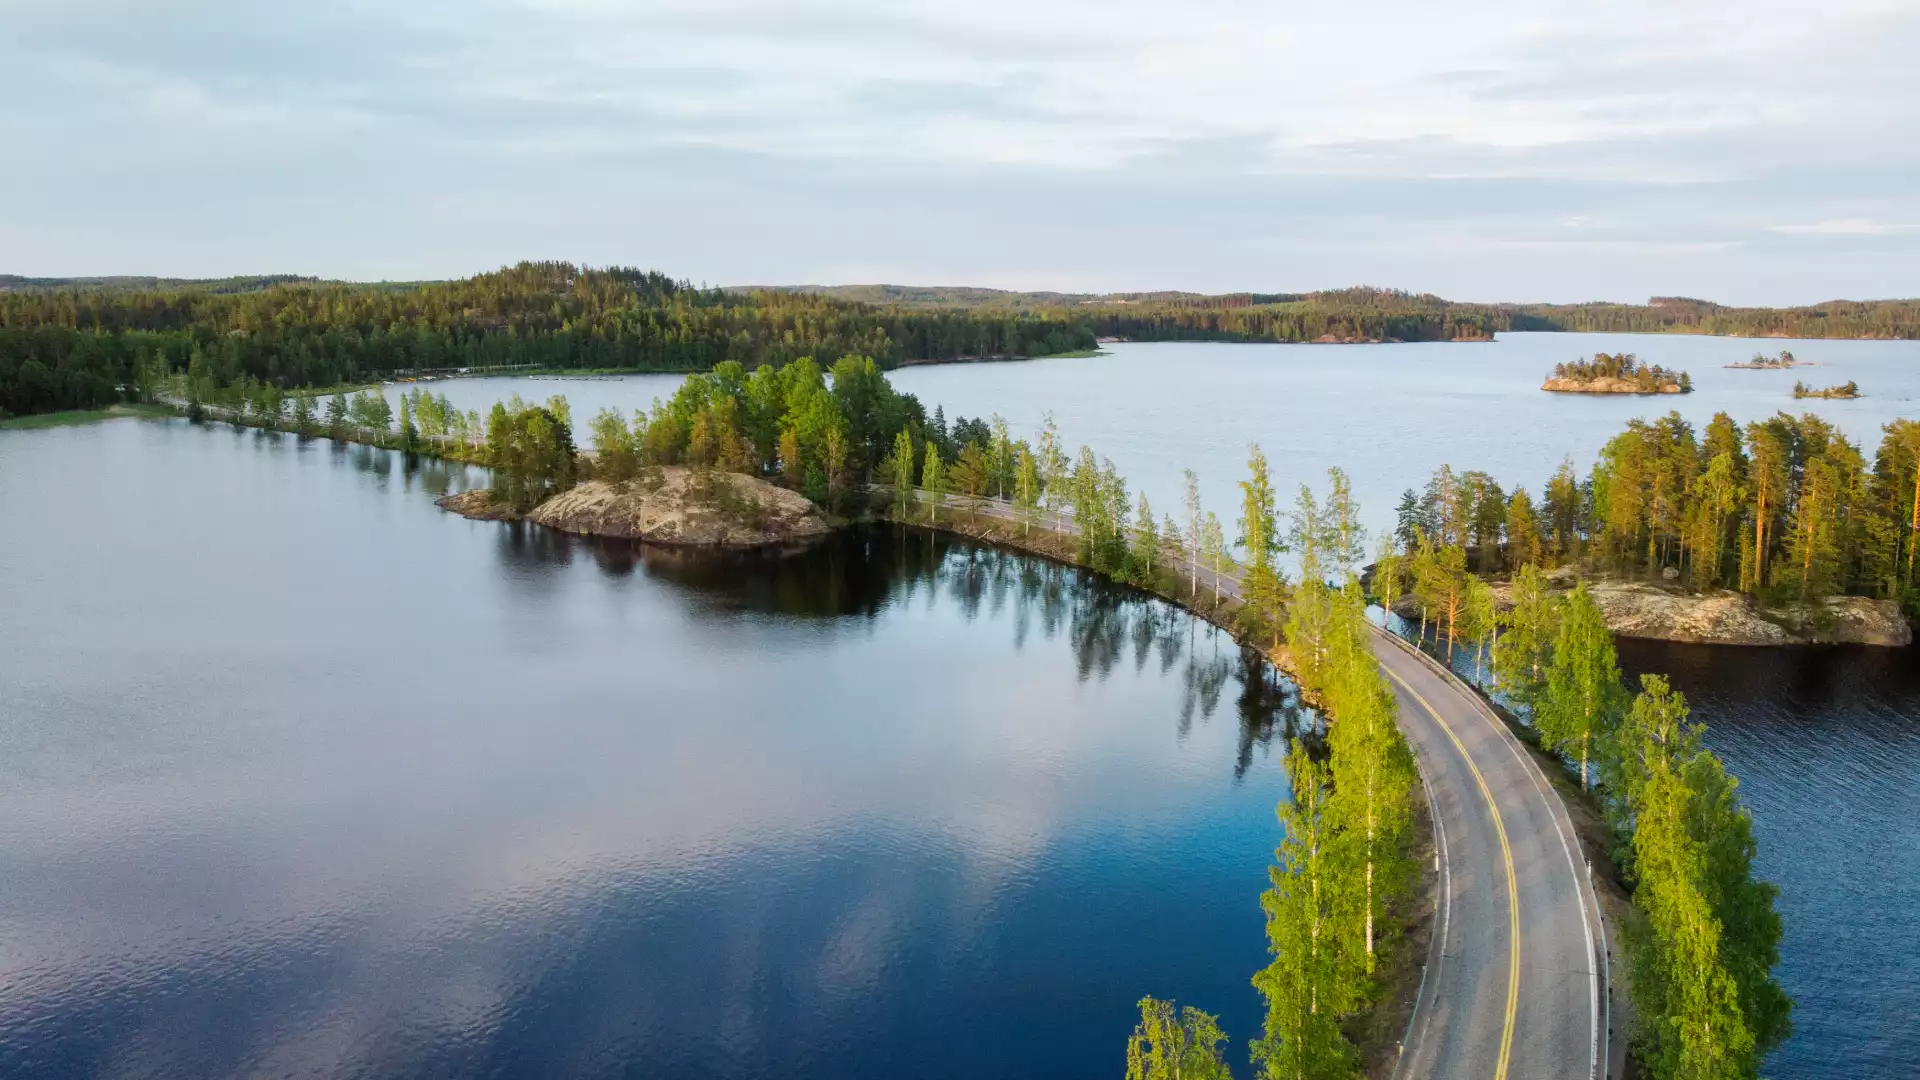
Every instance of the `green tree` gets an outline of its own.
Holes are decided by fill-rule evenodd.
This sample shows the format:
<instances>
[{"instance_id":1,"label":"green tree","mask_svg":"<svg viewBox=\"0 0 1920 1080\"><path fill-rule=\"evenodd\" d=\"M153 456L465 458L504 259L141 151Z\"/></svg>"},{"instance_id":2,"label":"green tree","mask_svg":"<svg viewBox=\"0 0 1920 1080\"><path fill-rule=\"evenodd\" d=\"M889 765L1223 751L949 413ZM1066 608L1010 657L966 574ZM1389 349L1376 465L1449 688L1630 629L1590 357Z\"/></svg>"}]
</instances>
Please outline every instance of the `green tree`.
<instances>
[{"instance_id":1,"label":"green tree","mask_svg":"<svg viewBox=\"0 0 1920 1080\"><path fill-rule=\"evenodd\" d=\"M1017 447L1017 460L1014 483L1014 503L1024 533L1029 532L1038 514L1042 492L1040 472L1034 455L1023 442Z\"/></svg>"},{"instance_id":2,"label":"green tree","mask_svg":"<svg viewBox=\"0 0 1920 1080\"><path fill-rule=\"evenodd\" d=\"M343 393L336 393L329 399L326 411L326 416L331 437L337 440L344 439L348 416L347 398Z\"/></svg>"},{"instance_id":3,"label":"green tree","mask_svg":"<svg viewBox=\"0 0 1920 1080\"><path fill-rule=\"evenodd\" d=\"M1189 579L1189 597L1198 595L1198 579L1203 543L1202 529L1203 525L1201 499L1197 474L1191 469L1183 469L1183 504L1187 520L1184 536L1187 548Z\"/></svg>"},{"instance_id":4,"label":"green tree","mask_svg":"<svg viewBox=\"0 0 1920 1080\"><path fill-rule=\"evenodd\" d=\"M882 464L882 472L891 488L895 517L901 520L906 519L909 506L914 496L914 484L915 458L912 438L908 429L904 427L896 434L892 449Z\"/></svg>"},{"instance_id":5,"label":"green tree","mask_svg":"<svg viewBox=\"0 0 1920 1080\"><path fill-rule=\"evenodd\" d=\"M1134 527L1132 562L1141 584L1150 587L1154 585L1161 539L1147 495L1142 491L1139 498Z\"/></svg>"},{"instance_id":6,"label":"green tree","mask_svg":"<svg viewBox=\"0 0 1920 1080\"><path fill-rule=\"evenodd\" d=\"M1497 685L1508 700L1532 712L1537 710L1547 689L1548 672L1553 658L1559 623L1559 604L1547 589L1545 579L1536 565L1525 564L1513 575L1509 592L1510 608L1499 617L1503 630L1494 647L1493 668Z\"/></svg>"},{"instance_id":7,"label":"green tree","mask_svg":"<svg viewBox=\"0 0 1920 1080\"><path fill-rule=\"evenodd\" d=\"M591 427L595 452L594 472L599 478L613 482L620 482L632 478L638 470L638 457L632 433L625 418L618 410L608 408L600 411L593 420Z\"/></svg>"},{"instance_id":8,"label":"green tree","mask_svg":"<svg viewBox=\"0 0 1920 1080\"><path fill-rule=\"evenodd\" d=\"M1249 444L1248 479L1240 483L1243 499L1239 538L1236 545L1247 551L1246 569L1241 578L1242 595L1257 619L1270 621L1277 647L1281 625L1279 610L1284 600L1284 582L1274 564L1275 556L1285 550L1279 539L1275 500L1267 461L1258 444Z\"/></svg>"},{"instance_id":9,"label":"green tree","mask_svg":"<svg viewBox=\"0 0 1920 1080\"><path fill-rule=\"evenodd\" d=\"M1262 1037L1252 1047L1259 1075L1276 1080L1314 1080L1352 1076L1357 1055L1341 1029L1340 1020L1359 1000L1360 982L1352 956L1343 956L1338 928L1348 884L1339 880L1343 862L1328 808L1332 782L1327 768L1297 749L1286 757L1294 795L1278 811L1286 834L1270 872L1271 887L1261 896L1272 962L1252 979L1268 1006Z\"/></svg>"},{"instance_id":10,"label":"green tree","mask_svg":"<svg viewBox=\"0 0 1920 1080\"><path fill-rule=\"evenodd\" d=\"M945 469L935 442L928 439L922 471L921 486L928 494L928 520L931 525L938 521L938 511L945 499L948 487Z\"/></svg>"},{"instance_id":11,"label":"green tree","mask_svg":"<svg viewBox=\"0 0 1920 1080\"><path fill-rule=\"evenodd\" d=\"M1545 554L1539 528L1538 516L1531 497L1523 487L1516 487L1509 498L1506 510L1505 532L1507 543L1507 556L1509 567L1517 568L1540 564Z\"/></svg>"},{"instance_id":12,"label":"green tree","mask_svg":"<svg viewBox=\"0 0 1920 1080\"><path fill-rule=\"evenodd\" d=\"M1220 1052L1220 1045L1228 1039L1218 1026L1217 1017L1191 1007L1176 1010L1174 1003L1147 997L1139 1002L1141 1021L1128 1041L1126 1080L1231 1080L1231 1074Z\"/></svg>"},{"instance_id":13,"label":"green tree","mask_svg":"<svg viewBox=\"0 0 1920 1080\"><path fill-rule=\"evenodd\" d=\"M1329 818L1347 835L1349 847L1364 869L1361 930L1365 972L1370 978L1376 970L1376 924L1384 918L1386 903L1409 890L1413 867L1405 855L1405 841L1412 824L1416 773L1412 755L1396 723L1398 704L1371 651L1371 635L1357 583L1352 583L1335 598L1325 675L1326 697L1333 718L1328 734L1333 792L1329 805Z\"/></svg>"},{"instance_id":14,"label":"green tree","mask_svg":"<svg viewBox=\"0 0 1920 1080\"><path fill-rule=\"evenodd\" d=\"M1562 613L1548 676L1546 693L1535 712L1535 722L1549 746L1562 752L1578 755L1583 788L1590 787L1590 764L1596 744L1604 744L1616 728L1625 704L1612 636L1596 603L1582 582L1572 593Z\"/></svg>"},{"instance_id":15,"label":"green tree","mask_svg":"<svg viewBox=\"0 0 1920 1080\"><path fill-rule=\"evenodd\" d=\"M295 431L304 438L313 434L315 423L315 416L312 399L308 394L303 392L294 394L293 420Z\"/></svg>"},{"instance_id":16,"label":"green tree","mask_svg":"<svg viewBox=\"0 0 1920 1080\"><path fill-rule=\"evenodd\" d=\"M977 442L969 442L962 449L951 471L950 478L955 490L971 498L979 498L986 493L993 480L991 466L988 456Z\"/></svg>"}]
</instances>

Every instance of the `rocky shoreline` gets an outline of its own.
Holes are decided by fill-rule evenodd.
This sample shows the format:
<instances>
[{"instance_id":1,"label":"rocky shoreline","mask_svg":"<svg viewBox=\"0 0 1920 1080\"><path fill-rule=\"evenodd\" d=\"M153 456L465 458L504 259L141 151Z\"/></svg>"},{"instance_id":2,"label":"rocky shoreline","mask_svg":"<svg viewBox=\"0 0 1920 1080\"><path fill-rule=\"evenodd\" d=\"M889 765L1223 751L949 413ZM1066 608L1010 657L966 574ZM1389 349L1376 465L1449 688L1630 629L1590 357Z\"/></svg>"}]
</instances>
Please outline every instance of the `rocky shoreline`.
<instances>
[{"instance_id":1,"label":"rocky shoreline","mask_svg":"<svg viewBox=\"0 0 1920 1080\"><path fill-rule=\"evenodd\" d=\"M551 497L523 513L498 503L486 488L437 499L440 507L475 520L524 520L573 534L644 541L654 544L742 549L804 543L827 535L835 526L810 500L797 493L745 475L675 466L644 469L639 477L621 482L587 481Z\"/></svg>"},{"instance_id":2,"label":"rocky shoreline","mask_svg":"<svg viewBox=\"0 0 1920 1080\"><path fill-rule=\"evenodd\" d=\"M1564 378L1549 378L1540 386L1543 391L1563 393L1620 394L1647 396L1685 393L1686 389L1677 382L1664 382L1654 389L1647 389L1627 379L1603 378L1588 380Z\"/></svg>"},{"instance_id":3,"label":"rocky shoreline","mask_svg":"<svg viewBox=\"0 0 1920 1080\"><path fill-rule=\"evenodd\" d=\"M1724 589L1700 595L1640 582L1590 581L1588 587L1610 630L1621 636L1682 643L1735 645L1751 647L1839 644L1903 647L1913 642L1913 629L1895 602L1859 597L1830 597L1820 603L1761 608L1742 594ZM1418 603L1409 596L1395 603L1395 613L1412 620L1419 617ZM1510 610L1507 583L1493 583L1496 607ZM1562 573L1551 579L1556 592L1572 588L1572 576Z\"/></svg>"}]
</instances>

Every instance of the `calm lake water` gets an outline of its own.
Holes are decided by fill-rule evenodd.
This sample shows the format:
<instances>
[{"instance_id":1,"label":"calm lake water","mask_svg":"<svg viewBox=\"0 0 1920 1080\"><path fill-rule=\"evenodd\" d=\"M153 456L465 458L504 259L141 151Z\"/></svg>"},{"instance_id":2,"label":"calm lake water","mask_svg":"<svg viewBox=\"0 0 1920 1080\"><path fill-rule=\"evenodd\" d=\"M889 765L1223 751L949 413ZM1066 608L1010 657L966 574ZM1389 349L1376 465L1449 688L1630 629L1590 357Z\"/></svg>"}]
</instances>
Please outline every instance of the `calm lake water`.
<instances>
[{"instance_id":1,"label":"calm lake water","mask_svg":"<svg viewBox=\"0 0 1920 1080\"><path fill-rule=\"evenodd\" d=\"M684 560L449 517L430 503L460 472L406 472L390 454L212 428L129 422L0 437L0 584L0 1074L591 1075L631 1070L666 1076L1112 1076L1139 995L1173 996L1216 1012L1241 1042L1260 1022L1248 975L1265 960L1256 899L1274 842L1287 711L1227 644L1171 611L1033 564L942 542L868 534L797 558ZM1633 335L1508 335L1491 344L1360 346L1119 345L1103 358L902 370L893 380L951 416L1000 412L1024 436L1051 410L1069 444L1094 444L1164 511L1177 511L1180 468L1201 473L1209 505L1230 522L1247 440L1262 441L1284 486L1348 469L1375 529L1440 460L1534 487L1566 456L1583 468L1628 418L1676 407L1692 419L1817 410L1871 449L1887 418L1920 415L1920 343L1758 341ZM1622 643L1625 667L1673 674L1755 812L1760 873L1782 885L1783 980L1798 1002L1795 1037L1768 1062L1773 1077L1911 1077L1920 1045L1920 649L1750 651ZM1549 395L1535 389L1551 364L1604 349L1691 371L1699 393L1653 400ZM610 380L461 380L434 386L466 407L565 392L578 417L671 394L677 376ZM1825 366L1794 372L1727 371L1719 365L1783 347ZM1861 383L1857 402L1792 402L1792 381Z\"/></svg>"},{"instance_id":2,"label":"calm lake water","mask_svg":"<svg viewBox=\"0 0 1920 1080\"><path fill-rule=\"evenodd\" d=\"M1505 486L1524 485L1537 494L1559 463L1569 456L1584 475L1603 444L1630 420L1676 409L1700 426L1722 409L1744 423L1785 411L1820 413L1873 454L1883 423L1898 416L1920 417L1920 342L1784 341L1675 335L1507 334L1490 343L1416 343L1356 346L1183 343L1109 344L1109 355L1080 359L914 367L891 373L893 383L949 417L1003 414L1016 437L1033 437L1050 411L1070 449L1082 443L1111 458L1136 491L1146 491L1158 513L1180 513L1182 468L1198 473L1206 502L1230 525L1251 441L1267 453L1284 504L1303 481L1324 489L1327 468L1345 468L1373 528L1389 527L1401 491L1423 486L1437 464L1487 471ZM563 392L580 426L603 406L628 411L671 396L683 377L664 375L602 380L454 380L433 385L463 407L484 410L513 392L532 399ZM1537 389L1554 364L1602 352L1636 352L1643 360L1691 372L1696 393L1653 397L1550 394ZM1792 383L1834 384L1856 380L1866 396L1854 401L1793 401ZM1727 370L1724 364L1783 349L1822 366L1782 371Z\"/></svg>"},{"instance_id":3,"label":"calm lake water","mask_svg":"<svg viewBox=\"0 0 1920 1080\"><path fill-rule=\"evenodd\" d=\"M1231 642L1168 607L1046 565L919 534L867 531L796 556L685 557L448 516L430 498L465 477L438 468L409 473L391 453L176 422L121 422L0 435L0 583L0 1076L236 1076L1107 1077L1119 1072L1138 997L1151 992L1208 1007L1243 1041L1260 1023L1250 975L1266 961L1258 897L1278 831L1286 725L1298 719Z\"/></svg>"}]
</instances>

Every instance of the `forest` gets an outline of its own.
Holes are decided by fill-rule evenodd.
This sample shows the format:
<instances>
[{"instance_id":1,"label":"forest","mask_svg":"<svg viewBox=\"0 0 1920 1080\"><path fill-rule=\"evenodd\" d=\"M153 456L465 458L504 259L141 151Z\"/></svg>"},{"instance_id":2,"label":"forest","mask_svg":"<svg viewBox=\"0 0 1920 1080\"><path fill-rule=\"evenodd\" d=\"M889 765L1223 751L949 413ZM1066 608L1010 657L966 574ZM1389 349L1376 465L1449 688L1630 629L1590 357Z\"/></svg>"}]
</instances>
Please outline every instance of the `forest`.
<instances>
[{"instance_id":1,"label":"forest","mask_svg":"<svg viewBox=\"0 0 1920 1080\"><path fill-rule=\"evenodd\" d=\"M1658 296L1645 305L1466 304L1424 294L1366 287L1303 293L1009 293L986 289L885 286L703 288L652 271L527 262L457 281L355 284L276 274L201 281L138 277L64 279L0 276L0 413L23 414L99 407L137 395L142 371L184 372L199 356L220 386L247 377L289 390L370 381L398 373L456 369L705 371L724 361L777 366L803 356L866 355L881 365L987 356L1032 357L1088 350L1100 339L1255 342L1484 340L1502 331L1626 331L1821 338L1920 338L1920 300L1837 301L1795 309L1735 308L1689 298Z\"/></svg>"},{"instance_id":2,"label":"forest","mask_svg":"<svg viewBox=\"0 0 1920 1080\"><path fill-rule=\"evenodd\" d=\"M0 291L0 412L23 414L99 407L132 396L166 374L196 370L220 388L248 379L289 390L373 381L396 374L461 369L585 369L704 371L724 362L779 366L804 356L860 354L887 368L904 361L987 356L1027 357L1090 349L1095 341L1085 322L1045 314L907 310L785 292L739 292L696 288L657 273L620 268L586 269L563 263L526 263L460 281L397 285L356 285L267 279L266 287L14 288Z\"/></svg>"},{"instance_id":3,"label":"forest","mask_svg":"<svg viewBox=\"0 0 1920 1080\"><path fill-rule=\"evenodd\" d=\"M1920 339L1920 299L1828 302L1787 308L1740 308L1688 297L1653 297L1645 304L1589 303L1570 304L1462 303L1427 294L1366 287L1312 292L1203 294L1178 292L1090 293L1019 293L994 290L889 286L838 286L800 290L821 295L930 308L1041 311L1093 319L1102 336L1144 340L1310 341L1329 333L1342 338L1417 340L1475 339L1503 331L1681 333L1747 337Z\"/></svg>"},{"instance_id":4,"label":"forest","mask_svg":"<svg viewBox=\"0 0 1920 1080\"><path fill-rule=\"evenodd\" d=\"M1886 424L1872 458L1818 415L1779 415L1741 427L1721 412L1700 432L1676 412L1651 421L1635 420L1606 444L1588 476L1579 476L1568 461L1541 486L1539 499L1522 486L1507 492L1485 472L1438 468L1423 492L1406 491L1398 507L1396 536L1407 551L1423 541L1480 574L1495 574L1532 563L1547 568L1573 563L1628 577L1666 580L1699 592L1731 587L1766 604L1810 603L1832 596L1862 596L1899 602L1911 616L1920 616L1920 422L1900 419Z\"/></svg>"}]
</instances>

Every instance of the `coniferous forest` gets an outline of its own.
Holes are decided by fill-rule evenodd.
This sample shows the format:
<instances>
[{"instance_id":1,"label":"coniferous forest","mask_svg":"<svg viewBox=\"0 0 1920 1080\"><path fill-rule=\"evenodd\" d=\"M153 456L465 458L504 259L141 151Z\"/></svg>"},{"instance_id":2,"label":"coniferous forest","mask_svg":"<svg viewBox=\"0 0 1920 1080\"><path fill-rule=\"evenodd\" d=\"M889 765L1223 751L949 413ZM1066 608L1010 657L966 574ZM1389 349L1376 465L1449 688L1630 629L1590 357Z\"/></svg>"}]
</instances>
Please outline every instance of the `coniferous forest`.
<instances>
[{"instance_id":1,"label":"coniferous forest","mask_svg":"<svg viewBox=\"0 0 1920 1080\"><path fill-rule=\"evenodd\" d=\"M887 369L904 362L1049 355L1090 349L1098 339L1261 342L1483 340L1501 331L1621 331L1849 338L1920 338L1920 301L1840 302L1790 309L1733 308L1686 298L1656 298L1647 305L1495 305L1454 303L1435 296L1368 287L1295 294L1066 294L860 286L817 288L702 289L651 271L534 262L448 282L351 284L277 275L198 281L149 278L41 279L0 276L0 413L24 414L99 407L134 396L163 376L198 366L219 387L247 378L289 390L371 381L396 373L467 368L701 371L727 360L776 366L805 355L865 354Z\"/></svg>"},{"instance_id":2,"label":"coniferous forest","mask_svg":"<svg viewBox=\"0 0 1920 1080\"><path fill-rule=\"evenodd\" d=\"M373 381L395 373L467 368L702 371L728 360L778 366L802 356L860 353L888 368L905 361L991 356L1035 356L1092 348L1094 337L1084 322L1045 314L926 311L886 308L791 292L702 289L653 273L620 268L586 269L563 263L526 263L466 280L412 285L358 285L264 279L262 289L224 281L210 286L18 288L0 292L0 411L22 414L99 407L132 395L174 372L189 372L217 389L248 379L288 389Z\"/></svg>"}]
</instances>

